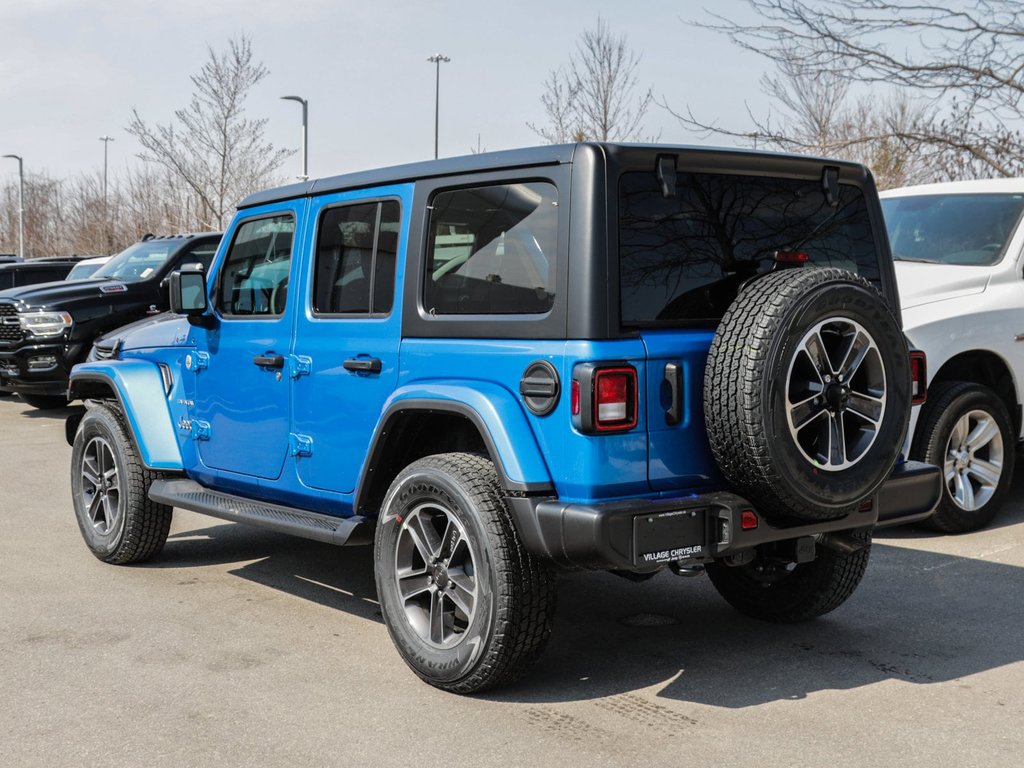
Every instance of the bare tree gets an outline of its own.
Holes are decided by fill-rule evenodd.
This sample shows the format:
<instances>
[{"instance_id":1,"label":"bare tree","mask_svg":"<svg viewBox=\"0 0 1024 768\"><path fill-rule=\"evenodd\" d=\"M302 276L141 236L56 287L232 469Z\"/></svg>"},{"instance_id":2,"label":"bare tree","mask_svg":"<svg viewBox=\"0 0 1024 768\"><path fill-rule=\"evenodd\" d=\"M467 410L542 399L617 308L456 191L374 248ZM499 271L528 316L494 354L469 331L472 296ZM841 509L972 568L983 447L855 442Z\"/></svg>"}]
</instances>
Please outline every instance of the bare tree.
<instances>
[{"instance_id":1,"label":"bare tree","mask_svg":"<svg viewBox=\"0 0 1024 768\"><path fill-rule=\"evenodd\" d=\"M978 0L956 4L906 0L746 0L760 20L746 24L715 14L713 23L702 25L722 32L740 47L760 54L809 78L824 73L838 80L897 92L898 98L919 104L917 118L902 126L888 126L885 139L909 145L930 159L939 177L952 178L979 175L1011 176L1024 172L1024 139L1017 127L1024 117L1024 7L1016 0Z\"/></svg>"},{"instance_id":2,"label":"bare tree","mask_svg":"<svg viewBox=\"0 0 1024 768\"><path fill-rule=\"evenodd\" d=\"M189 192L188 228L223 229L236 202L243 196L273 183L275 172L292 151L275 148L263 139L267 119L249 119L245 117L244 102L250 90L270 73L262 63L254 61L249 39L230 40L227 52L218 54L209 48L209 59L191 80L195 88L189 107L175 111L173 123L166 125L149 125L134 109L127 131L138 139L145 151L139 157L165 169Z\"/></svg>"},{"instance_id":3,"label":"bare tree","mask_svg":"<svg viewBox=\"0 0 1024 768\"><path fill-rule=\"evenodd\" d=\"M748 110L749 128L732 128L701 121L689 109L680 115L664 102L658 102L689 128L706 136L715 135L726 136L740 143L785 151L855 160L872 168L879 186L886 188L929 180L937 174L935 153L922 152L910 137L933 119L927 110L895 95L883 99L853 98L850 94L850 82L830 72L804 73L788 59L777 62L777 73L763 75L760 82L762 92L769 96L776 109L762 117Z\"/></svg>"},{"instance_id":4,"label":"bare tree","mask_svg":"<svg viewBox=\"0 0 1024 768\"><path fill-rule=\"evenodd\" d=\"M642 139L644 118L652 99L650 88L638 98L634 95L638 82L636 71L641 58L629 46L625 35L615 36L599 16L595 29L583 31L567 67L552 71L545 83L541 100L548 122L543 126L527 123L528 127L550 144L586 140L615 141L633 141Z\"/></svg>"}]
</instances>

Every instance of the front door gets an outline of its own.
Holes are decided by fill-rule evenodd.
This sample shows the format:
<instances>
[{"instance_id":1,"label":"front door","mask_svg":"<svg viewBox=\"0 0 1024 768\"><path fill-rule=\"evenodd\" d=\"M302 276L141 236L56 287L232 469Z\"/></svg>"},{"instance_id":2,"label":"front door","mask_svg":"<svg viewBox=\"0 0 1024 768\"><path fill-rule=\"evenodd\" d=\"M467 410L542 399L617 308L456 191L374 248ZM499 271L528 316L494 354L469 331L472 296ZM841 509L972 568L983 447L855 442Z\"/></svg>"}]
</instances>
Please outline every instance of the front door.
<instances>
[{"instance_id":1,"label":"front door","mask_svg":"<svg viewBox=\"0 0 1024 768\"><path fill-rule=\"evenodd\" d=\"M194 435L199 438L199 456L208 468L260 478L278 479L288 452L290 423L288 360L291 342L292 315L289 289L293 239L298 209L283 211L278 207L273 212L243 220L236 226L227 254L214 278L213 307L218 320L217 327L197 335L206 342L200 345L191 364L196 373L196 389Z\"/></svg>"}]
</instances>

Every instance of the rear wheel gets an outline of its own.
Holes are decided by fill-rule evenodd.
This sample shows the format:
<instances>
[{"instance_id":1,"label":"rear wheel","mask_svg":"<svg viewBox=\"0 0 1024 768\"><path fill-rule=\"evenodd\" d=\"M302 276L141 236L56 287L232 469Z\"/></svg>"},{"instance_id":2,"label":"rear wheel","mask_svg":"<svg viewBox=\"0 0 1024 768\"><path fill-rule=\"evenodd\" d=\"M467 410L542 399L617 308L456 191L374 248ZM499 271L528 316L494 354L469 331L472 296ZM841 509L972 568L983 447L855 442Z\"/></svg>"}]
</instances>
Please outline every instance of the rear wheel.
<instances>
[{"instance_id":1,"label":"rear wheel","mask_svg":"<svg viewBox=\"0 0 1024 768\"><path fill-rule=\"evenodd\" d=\"M68 401L66 397L62 395L50 395L28 394L19 392L19 397L27 404L37 409L44 410L52 410L68 407Z\"/></svg>"},{"instance_id":2,"label":"rear wheel","mask_svg":"<svg viewBox=\"0 0 1024 768\"><path fill-rule=\"evenodd\" d=\"M900 328L882 298L867 281L851 273L833 268L787 269L759 278L740 294L721 321L710 350L705 377L704 396L707 433L716 462L732 486L770 516L816 521L837 518L855 511L887 478L899 455L910 413L910 376L906 342Z\"/></svg>"},{"instance_id":3,"label":"rear wheel","mask_svg":"<svg viewBox=\"0 0 1024 768\"><path fill-rule=\"evenodd\" d=\"M942 496L934 514L922 525L948 533L959 533L979 529L990 523L1000 508L1012 481L1015 461L1013 428L1005 406L996 394L982 385L964 382L950 382L933 386L922 413L911 451L913 458L944 468L944 486Z\"/></svg>"},{"instance_id":4,"label":"rear wheel","mask_svg":"<svg viewBox=\"0 0 1024 768\"><path fill-rule=\"evenodd\" d=\"M386 496L375 538L375 574L383 616L394 644L410 668L425 681L444 690L467 694L511 682L523 674L538 658L550 634L556 584L548 568L523 549L511 519L492 463L479 455L450 453L426 457L406 467L396 478Z\"/></svg>"},{"instance_id":5,"label":"rear wheel","mask_svg":"<svg viewBox=\"0 0 1024 768\"><path fill-rule=\"evenodd\" d=\"M92 406L82 418L74 439L71 467L71 488L76 517L85 543L96 557L108 563L123 564L138 562L151 558L161 550L167 538L172 518L172 508L149 500L148 493L151 483L162 475L146 468L140 460L120 414L109 405Z\"/></svg>"},{"instance_id":6,"label":"rear wheel","mask_svg":"<svg viewBox=\"0 0 1024 768\"><path fill-rule=\"evenodd\" d=\"M707 572L715 588L730 605L747 616L777 623L798 623L823 615L837 608L851 596L859 584L867 567L870 553L871 534L869 530L850 533L841 548L833 548L817 543L815 560L807 563L794 563L783 557L776 557L771 546L760 547L755 560L740 566L728 566L721 562L707 565Z\"/></svg>"}]
</instances>

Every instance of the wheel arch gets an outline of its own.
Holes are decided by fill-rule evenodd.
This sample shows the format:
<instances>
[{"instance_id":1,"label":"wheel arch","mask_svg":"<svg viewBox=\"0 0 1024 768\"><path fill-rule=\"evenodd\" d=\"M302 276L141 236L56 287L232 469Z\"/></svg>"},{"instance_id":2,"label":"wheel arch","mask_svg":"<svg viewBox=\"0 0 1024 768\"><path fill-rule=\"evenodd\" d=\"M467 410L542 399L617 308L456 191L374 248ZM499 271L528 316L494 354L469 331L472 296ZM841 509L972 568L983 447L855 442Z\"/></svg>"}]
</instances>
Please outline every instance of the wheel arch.
<instances>
[{"instance_id":1,"label":"wheel arch","mask_svg":"<svg viewBox=\"0 0 1024 768\"><path fill-rule=\"evenodd\" d=\"M959 381L981 384L992 390L1006 406L1016 435L1020 437L1022 425L1022 408L1017 396L1017 383L1012 367L999 355L989 350L969 350L957 354L945 361L932 377L928 387L944 383Z\"/></svg>"},{"instance_id":2,"label":"wheel arch","mask_svg":"<svg viewBox=\"0 0 1024 768\"><path fill-rule=\"evenodd\" d=\"M169 408L164 376L157 364L141 360L85 363L75 367L69 381L69 400L99 399L116 401L124 419L141 461L149 469L168 471L183 471L183 463Z\"/></svg>"},{"instance_id":3,"label":"wheel arch","mask_svg":"<svg viewBox=\"0 0 1024 768\"><path fill-rule=\"evenodd\" d=\"M354 508L359 514L375 515L391 482L402 468L422 457L436 453L459 452L482 453L493 462L502 488L511 495L552 495L555 489L532 432L517 404L514 411L496 404L493 400L484 399L489 408L482 408L471 400L484 397L477 387L465 393L465 399L417 395L394 399L381 418L363 467L357 490ZM481 410L488 413L489 418L482 415Z\"/></svg>"}]
</instances>

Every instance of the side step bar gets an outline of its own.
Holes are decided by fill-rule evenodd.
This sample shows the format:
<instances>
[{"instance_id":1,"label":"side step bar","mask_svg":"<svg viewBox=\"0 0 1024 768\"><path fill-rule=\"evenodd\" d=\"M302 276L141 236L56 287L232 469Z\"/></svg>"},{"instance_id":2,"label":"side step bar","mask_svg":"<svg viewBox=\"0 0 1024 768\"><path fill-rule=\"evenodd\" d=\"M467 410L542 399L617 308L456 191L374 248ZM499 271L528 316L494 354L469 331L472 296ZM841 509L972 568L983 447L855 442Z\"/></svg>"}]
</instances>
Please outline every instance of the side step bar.
<instances>
[{"instance_id":1,"label":"side step bar","mask_svg":"<svg viewBox=\"0 0 1024 768\"><path fill-rule=\"evenodd\" d=\"M208 489L192 480L185 479L155 480L150 487L149 497L154 501L233 522L238 522L336 545L351 545L371 543L373 536L373 524L364 517L354 516L343 518L320 514L301 509L254 500Z\"/></svg>"}]
</instances>

